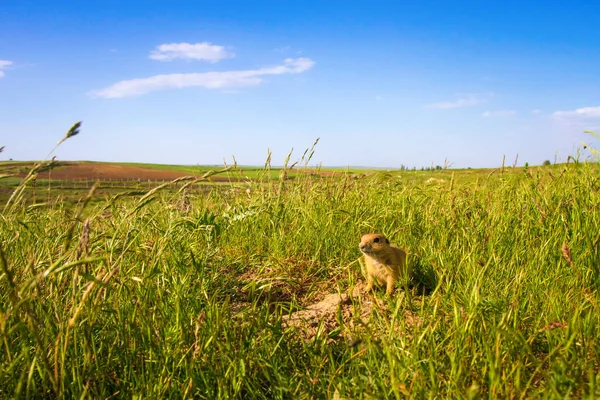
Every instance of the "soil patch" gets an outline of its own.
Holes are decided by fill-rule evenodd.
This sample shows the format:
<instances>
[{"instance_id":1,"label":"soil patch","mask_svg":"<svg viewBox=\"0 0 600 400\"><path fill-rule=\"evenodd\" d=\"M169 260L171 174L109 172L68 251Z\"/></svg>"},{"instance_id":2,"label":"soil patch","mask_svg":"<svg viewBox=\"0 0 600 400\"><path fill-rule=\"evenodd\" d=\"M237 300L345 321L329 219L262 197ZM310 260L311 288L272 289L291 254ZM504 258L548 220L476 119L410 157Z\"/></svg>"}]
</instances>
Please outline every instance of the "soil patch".
<instances>
[{"instance_id":1,"label":"soil patch","mask_svg":"<svg viewBox=\"0 0 600 400\"><path fill-rule=\"evenodd\" d=\"M283 316L283 326L297 329L301 336L308 340L312 339L319 333L327 335L343 327L350 329L343 334L351 347L357 343L352 332L363 331L368 326L374 310L389 312L385 301L376 299L373 295L364 293L366 283L358 283L351 292L341 294L337 293L326 295L321 301L308 305L305 309ZM406 309L403 316L409 325L421 324L421 318Z\"/></svg>"},{"instance_id":2,"label":"soil patch","mask_svg":"<svg viewBox=\"0 0 600 400\"><path fill-rule=\"evenodd\" d=\"M311 339L317 335L321 329L322 333L328 334L341 327L340 322L352 329L357 328L368 323L376 301L370 296L360 294L364 291L364 284L360 283L355 287L352 292L339 294L339 293L328 294L319 302L309 305L303 310L292 313L283 317L283 327L295 327L305 339Z\"/></svg>"}]
</instances>

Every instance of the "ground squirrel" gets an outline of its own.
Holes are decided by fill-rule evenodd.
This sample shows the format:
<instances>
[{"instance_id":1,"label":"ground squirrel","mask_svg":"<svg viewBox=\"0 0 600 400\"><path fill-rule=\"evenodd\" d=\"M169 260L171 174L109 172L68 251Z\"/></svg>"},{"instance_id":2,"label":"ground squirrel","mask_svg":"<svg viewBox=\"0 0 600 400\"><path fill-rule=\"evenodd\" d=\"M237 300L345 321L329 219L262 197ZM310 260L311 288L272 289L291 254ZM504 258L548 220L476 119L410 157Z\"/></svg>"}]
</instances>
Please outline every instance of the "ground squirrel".
<instances>
[{"instance_id":1,"label":"ground squirrel","mask_svg":"<svg viewBox=\"0 0 600 400\"><path fill-rule=\"evenodd\" d=\"M364 259L366 267L367 283L366 292L372 290L375 280L381 285L386 285L386 295L392 295L396 281L407 282L411 272L406 261L406 252L399 248L390 244L389 240L384 236L380 234L367 234L362 236L359 248L364 255Z\"/></svg>"}]
</instances>

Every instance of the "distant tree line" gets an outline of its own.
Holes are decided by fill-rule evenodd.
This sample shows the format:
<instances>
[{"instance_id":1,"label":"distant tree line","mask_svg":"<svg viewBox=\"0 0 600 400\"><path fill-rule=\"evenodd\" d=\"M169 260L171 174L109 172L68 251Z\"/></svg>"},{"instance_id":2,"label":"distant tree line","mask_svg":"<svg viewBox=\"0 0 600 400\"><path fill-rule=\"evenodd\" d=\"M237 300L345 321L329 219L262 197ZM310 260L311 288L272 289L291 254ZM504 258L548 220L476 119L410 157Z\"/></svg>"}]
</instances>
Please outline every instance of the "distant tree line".
<instances>
[{"instance_id":1,"label":"distant tree line","mask_svg":"<svg viewBox=\"0 0 600 400\"><path fill-rule=\"evenodd\" d=\"M439 165L427 167L422 167L418 170L423 171L429 171L446 169ZM416 166L410 167L406 166L402 164L401 166L400 164L400 171L417 171L417 167Z\"/></svg>"},{"instance_id":2,"label":"distant tree line","mask_svg":"<svg viewBox=\"0 0 600 400\"><path fill-rule=\"evenodd\" d=\"M419 170L416 166L410 167L409 167L403 164L401 164L399 168L400 171L418 171L416 170L425 171L430 171L447 169L447 167L443 167L439 165L426 167L421 167ZM548 166L552 165L551 161L550 160L546 160L541 164L544 166ZM525 167L529 167L529 163L525 163Z\"/></svg>"}]
</instances>

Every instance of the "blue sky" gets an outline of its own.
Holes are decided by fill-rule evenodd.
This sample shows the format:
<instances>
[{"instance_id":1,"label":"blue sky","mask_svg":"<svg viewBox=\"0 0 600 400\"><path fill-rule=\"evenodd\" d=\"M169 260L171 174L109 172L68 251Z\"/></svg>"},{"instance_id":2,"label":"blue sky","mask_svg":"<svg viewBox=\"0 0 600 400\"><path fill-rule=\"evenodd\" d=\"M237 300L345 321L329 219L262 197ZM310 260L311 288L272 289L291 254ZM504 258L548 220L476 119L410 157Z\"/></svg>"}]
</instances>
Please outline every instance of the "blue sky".
<instances>
[{"instance_id":1,"label":"blue sky","mask_svg":"<svg viewBox=\"0 0 600 400\"><path fill-rule=\"evenodd\" d=\"M419 167L449 163L455 167L496 167L505 155L510 165L518 154L520 163L541 164L545 159L564 161L585 141L594 142L583 130L600 128L600 36L598 32L599 1L490 1L351 2L345 1L260 2L234 1L92 1L0 0L0 146L7 146L0 159L43 159L72 123L83 120L82 134L64 143L55 154L61 160L128 161L185 164L218 164L235 156L239 164L262 165L270 148L276 165L294 148L293 161L319 137L314 160L328 166Z\"/></svg>"}]
</instances>

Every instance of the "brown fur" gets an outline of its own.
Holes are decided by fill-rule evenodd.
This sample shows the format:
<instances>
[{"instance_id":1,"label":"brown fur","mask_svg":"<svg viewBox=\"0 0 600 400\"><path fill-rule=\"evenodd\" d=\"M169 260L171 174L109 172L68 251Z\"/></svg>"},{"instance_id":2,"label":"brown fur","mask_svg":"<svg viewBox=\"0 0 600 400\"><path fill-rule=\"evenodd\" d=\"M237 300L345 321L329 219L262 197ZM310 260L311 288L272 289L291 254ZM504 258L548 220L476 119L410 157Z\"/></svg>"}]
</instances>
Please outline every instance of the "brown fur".
<instances>
[{"instance_id":1,"label":"brown fur","mask_svg":"<svg viewBox=\"0 0 600 400\"><path fill-rule=\"evenodd\" d=\"M375 281L382 285L386 285L386 295L391 295L394 289L396 283L400 278L405 280L410 277L411 271L406 261L406 252L399 248L390 244L389 240L382 235L371 233L362 236L359 248L364 255L364 259L366 267L367 283L366 291L372 290Z\"/></svg>"}]
</instances>

